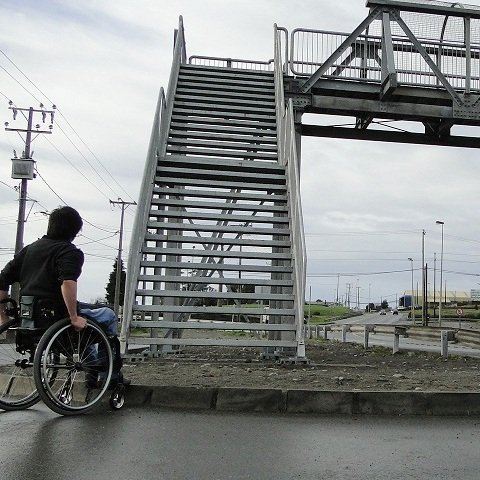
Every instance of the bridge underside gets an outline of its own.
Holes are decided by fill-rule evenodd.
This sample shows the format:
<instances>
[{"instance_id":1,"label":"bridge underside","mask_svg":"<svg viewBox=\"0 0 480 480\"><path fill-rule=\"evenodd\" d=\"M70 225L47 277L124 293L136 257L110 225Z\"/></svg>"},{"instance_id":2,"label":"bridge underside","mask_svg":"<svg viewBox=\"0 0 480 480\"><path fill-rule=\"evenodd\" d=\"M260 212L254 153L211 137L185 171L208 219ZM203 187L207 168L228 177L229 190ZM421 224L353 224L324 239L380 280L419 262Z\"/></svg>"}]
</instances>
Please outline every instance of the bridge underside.
<instances>
[{"instance_id":1,"label":"bridge underside","mask_svg":"<svg viewBox=\"0 0 480 480\"><path fill-rule=\"evenodd\" d=\"M295 76L286 81L286 97L292 99L297 113L297 131L303 135L377 141L478 148L480 144L477 130L462 127L480 126L480 45L477 31L480 21L480 9L442 2L429 3L420 1L369 0L370 14L350 35L310 30L297 30L292 33L292 52L297 52L304 43L316 54L292 55L290 66ZM351 126L334 126L342 121L331 120L332 116L352 117ZM317 114L313 123L299 122L303 113ZM331 117L321 122L319 114Z\"/></svg>"}]
</instances>

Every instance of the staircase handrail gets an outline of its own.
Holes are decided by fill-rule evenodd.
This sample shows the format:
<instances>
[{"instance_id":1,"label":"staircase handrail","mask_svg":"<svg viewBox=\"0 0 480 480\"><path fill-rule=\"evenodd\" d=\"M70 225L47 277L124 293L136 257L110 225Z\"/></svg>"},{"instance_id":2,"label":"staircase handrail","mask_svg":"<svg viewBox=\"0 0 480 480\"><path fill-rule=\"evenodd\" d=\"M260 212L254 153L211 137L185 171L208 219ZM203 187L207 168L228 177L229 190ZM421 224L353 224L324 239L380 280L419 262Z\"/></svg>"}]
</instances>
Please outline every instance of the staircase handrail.
<instances>
[{"instance_id":1,"label":"staircase handrail","mask_svg":"<svg viewBox=\"0 0 480 480\"><path fill-rule=\"evenodd\" d=\"M142 254L143 238L138 233L147 231L147 227L149 215L149 205L152 197L154 185L154 179L159 156L163 157L166 153L168 134L172 115L174 98L180 67L186 60L186 48L182 16L179 16L179 28L175 32L175 43L167 94L165 95L163 87L160 89L147 155L135 218L132 232L127 265L125 288L125 296L120 339L123 353L127 347L127 338L133 315L133 310Z\"/></svg>"},{"instance_id":2,"label":"staircase handrail","mask_svg":"<svg viewBox=\"0 0 480 480\"><path fill-rule=\"evenodd\" d=\"M269 71L273 69L274 60L270 59L266 61L225 57L197 55L191 55L188 60L188 64L195 65L207 66L232 68ZM241 65L251 65L253 68L247 68ZM213 65L209 62L216 62ZM259 68L254 68L256 66Z\"/></svg>"},{"instance_id":3,"label":"staircase handrail","mask_svg":"<svg viewBox=\"0 0 480 480\"><path fill-rule=\"evenodd\" d=\"M293 114L293 104L291 99L286 107L285 102L283 81L284 67L281 50L281 33L286 29L280 29L274 24L275 77L276 109L279 165L286 166L287 173L288 193L290 206L292 243L294 268L293 276L295 290L294 295L295 317L296 325L297 357L305 357L304 327L304 307L306 276L306 251L300 191L300 180Z\"/></svg>"}]
</instances>

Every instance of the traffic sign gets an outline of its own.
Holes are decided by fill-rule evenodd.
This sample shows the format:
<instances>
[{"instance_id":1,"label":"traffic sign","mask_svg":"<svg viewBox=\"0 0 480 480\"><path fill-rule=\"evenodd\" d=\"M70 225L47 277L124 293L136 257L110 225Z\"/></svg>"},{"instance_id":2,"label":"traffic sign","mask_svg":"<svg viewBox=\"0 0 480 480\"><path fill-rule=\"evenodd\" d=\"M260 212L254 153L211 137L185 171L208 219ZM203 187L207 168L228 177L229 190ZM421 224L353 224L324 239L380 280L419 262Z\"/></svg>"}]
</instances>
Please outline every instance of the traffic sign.
<instances>
[{"instance_id":1,"label":"traffic sign","mask_svg":"<svg viewBox=\"0 0 480 480\"><path fill-rule=\"evenodd\" d=\"M462 316L464 314L464 310L462 308L458 308L457 310L456 308L456 313L458 316Z\"/></svg>"}]
</instances>

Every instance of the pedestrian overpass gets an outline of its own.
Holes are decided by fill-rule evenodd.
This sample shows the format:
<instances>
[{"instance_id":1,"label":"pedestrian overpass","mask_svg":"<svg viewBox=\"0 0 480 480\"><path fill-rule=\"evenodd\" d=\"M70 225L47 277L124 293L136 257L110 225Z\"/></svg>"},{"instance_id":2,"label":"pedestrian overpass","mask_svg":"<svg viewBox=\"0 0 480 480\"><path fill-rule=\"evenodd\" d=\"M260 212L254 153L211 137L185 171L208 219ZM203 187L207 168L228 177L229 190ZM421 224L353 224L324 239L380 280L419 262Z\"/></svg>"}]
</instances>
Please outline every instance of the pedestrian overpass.
<instances>
[{"instance_id":1,"label":"pedestrian overpass","mask_svg":"<svg viewBox=\"0 0 480 480\"><path fill-rule=\"evenodd\" d=\"M299 178L301 135L478 148L480 139L464 126L480 126L480 7L432 0L367 0L368 16L350 33L297 28L290 32L275 25L273 61L187 56L182 18L175 33L174 52L168 90L160 90L130 246L121 339L126 353L142 344L153 356L189 345L258 347L265 357L304 359L304 313L306 257ZM338 115L354 119L351 127L334 125ZM320 122L311 125L303 122L303 113L316 114Z\"/></svg>"}]
</instances>

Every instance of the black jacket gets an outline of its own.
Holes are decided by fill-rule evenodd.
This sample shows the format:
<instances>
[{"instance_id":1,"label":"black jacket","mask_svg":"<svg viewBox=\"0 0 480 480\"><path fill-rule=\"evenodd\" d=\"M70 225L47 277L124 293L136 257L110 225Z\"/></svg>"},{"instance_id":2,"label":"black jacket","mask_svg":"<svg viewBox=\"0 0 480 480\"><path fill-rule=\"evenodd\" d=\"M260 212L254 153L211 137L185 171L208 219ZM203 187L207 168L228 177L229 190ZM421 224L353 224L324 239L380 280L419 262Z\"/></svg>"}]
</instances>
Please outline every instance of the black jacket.
<instances>
[{"instance_id":1,"label":"black jacket","mask_svg":"<svg viewBox=\"0 0 480 480\"><path fill-rule=\"evenodd\" d=\"M10 285L16 282L20 282L20 295L30 295L39 298L46 298L54 300L56 304L66 309L61 292L61 285L64 280L77 280L80 275L84 261L84 253L70 242L52 239L46 235L21 250L4 268L0 273L0 290L8 291Z\"/></svg>"}]
</instances>

